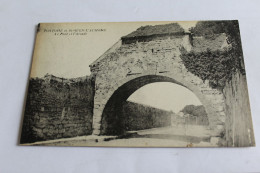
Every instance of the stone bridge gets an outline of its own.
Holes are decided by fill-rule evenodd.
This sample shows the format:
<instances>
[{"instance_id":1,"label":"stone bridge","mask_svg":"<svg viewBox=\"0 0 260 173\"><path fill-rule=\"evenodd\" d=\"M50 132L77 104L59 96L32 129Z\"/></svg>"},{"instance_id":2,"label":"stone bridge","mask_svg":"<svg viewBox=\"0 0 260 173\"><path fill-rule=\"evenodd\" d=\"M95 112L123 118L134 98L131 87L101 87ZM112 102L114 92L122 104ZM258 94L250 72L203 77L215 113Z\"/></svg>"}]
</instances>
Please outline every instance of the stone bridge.
<instances>
[{"instance_id":1,"label":"stone bridge","mask_svg":"<svg viewBox=\"0 0 260 173\"><path fill-rule=\"evenodd\" d=\"M93 135L100 135L112 133L117 134L124 133L123 125L124 121L120 114L122 107L122 103L133 93L138 89L147 84L157 82L170 82L184 86L194 93L199 99L204 106L208 115L209 125L212 132L212 136L219 136L224 129L225 121L226 117L224 109L224 97L222 92L211 87L208 81L204 81L187 70L184 65L180 57L181 53L179 48L184 48L188 51L191 51L193 47L191 35L173 24L173 29L169 31L161 33L154 30L150 34L147 30L146 35L141 34L139 29L128 35L123 37L98 59L90 65L92 76L95 77L95 91L93 117ZM149 26L151 30L154 26ZM145 28L140 29L145 31Z\"/></svg>"}]
</instances>

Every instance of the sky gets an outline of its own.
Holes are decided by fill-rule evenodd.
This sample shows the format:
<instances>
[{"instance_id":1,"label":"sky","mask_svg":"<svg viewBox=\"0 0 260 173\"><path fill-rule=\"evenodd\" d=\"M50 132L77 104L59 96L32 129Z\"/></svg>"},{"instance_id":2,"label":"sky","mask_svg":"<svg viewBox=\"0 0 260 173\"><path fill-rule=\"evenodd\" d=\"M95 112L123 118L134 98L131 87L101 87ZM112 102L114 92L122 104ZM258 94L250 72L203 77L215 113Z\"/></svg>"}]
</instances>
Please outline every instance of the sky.
<instances>
[{"instance_id":1,"label":"sky","mask_svg":"<svg viewBox=\"0 0 260 173\"><path fill-rule=\"evenodd\" d=\"M82 23L50 24L41 24L40 28L40 32L38 32L35 47L32 67L31 72L31 77L42 77L48 73L58 77L71 78L80 77L90 75L90 70L89 65L97 59L107 50L124 36L134 31L141 26L174 23L170 21L171 22L145 22L109 23ZM191 91L184 87L171 83L160 82L146 85L138 90L129 97L129 100L135 102L167 110L171 110L178 113L184 106L189 104L200 105L201 103ZM80 30L102 29L106 31L98 32L87 32L87 35L75 36L60 34L65 33L64 31L60 32L61 29L65 30L82 29ZM196 22L178 22L186 31L191 27L195 26Z\"/></svg>"},{"instance_id":2,"label":"sky","mask_svg":"<svg viewBox=\"0 0 260 173\"><path fill-rule=\"evenodd\" d=\"M128 100L136 103L140 103L146 105L174 112L177 113L181 110L187 105L201 105L201 102L193 92L186 88L177 84L172 83L168 82L155 82L157 83L152 83L144 86L140 88L129 97Z\"/></svg>"}]
</instances>

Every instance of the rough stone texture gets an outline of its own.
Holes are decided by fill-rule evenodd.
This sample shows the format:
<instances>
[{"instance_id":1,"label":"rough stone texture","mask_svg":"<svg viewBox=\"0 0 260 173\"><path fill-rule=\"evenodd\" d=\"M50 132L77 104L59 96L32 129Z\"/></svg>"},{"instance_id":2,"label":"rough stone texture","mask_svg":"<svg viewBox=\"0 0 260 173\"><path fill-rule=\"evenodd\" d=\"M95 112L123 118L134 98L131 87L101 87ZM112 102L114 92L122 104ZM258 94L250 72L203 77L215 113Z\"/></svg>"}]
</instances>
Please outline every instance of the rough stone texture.
<instances>
[{"instance_id":1,"label":"rough stone texture","mask_svg":"<svg viewBox=\"0 0 260 173\"><path fill-rule=\"evenodd\" d=\"M127 101L123 106L123 114L125 118L126 116L126 130L142 130L152 128L171 126L171 117L173 113L174 112L164 110L136 103Z\"/></svg>"},{"instance_id":2,"label":"rough stone texture","mask_svg":"<svg viewBox=\"0 0 260 173\"><path fill-rule=\"evenodd\" d=\"M102 121L101 134L104 135L116 135L125 134L126 131L141 130L152 128L170 126L171 124L171 118L172 112L163 110L156 108L136 103L127 101L126 102L122 102L122 105L114 105L114 107L110 107L105 110L103 114ZM120 114L118 114L118 111L120 111Z\"/></svg>"},{"instance_id":3,"label":"rough stone texture","mask_svg":"<svg viewBox=\"0 0 260 173\"><path fill-rule=\"evenodd\" d=\"M22 130L21 143L31 143L31 142L55 139L85 135L92 133L93 100L94 88L93 83L89 77L74 79L64 79L55 77L47 74L43 79L38 78L34 79L30 79L26 104L24 115L23 128Z\"/></svg>"},{"instance_id":4,"label":"rough stone texture","mask_svg":"<svg viewBox=\"0 0 260 173\"><path fill-rule=\"evenodd\" d=\"M248 95L248 91L247 87L246 76L242 74L239 71L232 76L232 80L229 82L227 82L225 87L223 91L225 96L225 103L226 109L225 109L227 116L225 127L226 127L226 135L225 133L226 141L226 146L232 146L236 147L241 146L239 147L246 146L253 146L255 145L253 129L249 102Z\"/></svg>"},{"instance_id":5,"label":"rough stone texture","mask_svg":"<svg viewBox=\"0 0 260 173\"><path fill-rule=\"evenodd\" d=\"M21 143L29 143L54 139L66 138L86 135L90 135L92 133L92 129L94 90L94 81L89 77L74 79L67 79L59 78L51 75L47 75L43 78L30 79L29 83L28 94L24 117L22 134L21 139ZM125 102L122 104L116 104L117 111L112 107L113 111L109 113L111 121L105 125L112 128L112 134L115 135L116 126L121 125L115 123L117 118L116 114L120 112L126 123L123 130L138 130L157 127L168 126L170 125L170 112L130 102ZM150 114L153 110L153 115Z\"/></svg>"},{"instance_id":6,"label":"rough stone texture","mask_svg":"<svg viewBox=\"0 0 260 173\"><path fill-rule=\"evenodd\" d=\"M95 76L95 91L93 117L93 134L99 135L101 128L102 113L111 98L116 98L113 102L118 104L123 101L124 101L135 91L139 88L149 83L156 82L172 82L186 87L192 91L200 100L205 107L208 117L213 136L219 136L224 130L225 119L226 115L224 109L224 100L223 93L216 89L211 88L208 81L203 81L199 78L188 71L185 67L180 57L180 48L183 47L187 50L191 50L190 38L188 34L181 34L183 35L155 36L154 35L152 40L141 42L137 42L129 44L123 44L119 42L96 61L90 65L93 76Z\"/></svg>"},{"instance_id":7,"label":"rough stone texture","mask_svg":"<svg viewBox=\"0 0 260 173\"><path fill-rule=\"evenodd\" d=\"M169 23L171 24L155 25L153 26L149 25L141 27L131 33L127 35L122 37L121 39L124 45L125 44L134 43L138 41L139 42L150 41L154 39L155 37L162 36L181 35L183 35L185 32L183 28L177 23Z\"/></svg>"}]
</instances>

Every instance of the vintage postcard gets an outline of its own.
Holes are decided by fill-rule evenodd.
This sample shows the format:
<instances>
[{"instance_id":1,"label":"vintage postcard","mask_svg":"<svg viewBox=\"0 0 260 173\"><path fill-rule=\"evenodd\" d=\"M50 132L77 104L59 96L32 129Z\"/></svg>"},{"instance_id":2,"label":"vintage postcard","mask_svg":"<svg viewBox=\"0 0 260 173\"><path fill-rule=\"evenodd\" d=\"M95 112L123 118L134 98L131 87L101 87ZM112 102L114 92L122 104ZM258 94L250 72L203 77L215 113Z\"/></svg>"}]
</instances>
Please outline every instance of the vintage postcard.
<instances>
[{"instance_id":1,"label":"vintage postcard","mask_svg":"<svg viewBox=\"0 0 260 173\"><path fill-rule=\"evenodd\" d=\"M252 124L243 54L242 50L238 20L230 21L192 21L99 23L40 23L38 26L25 106L23 122L19 145L82 146L137 147L242 147L255 146L254 134Z\"/></svg>"}]
</instances>

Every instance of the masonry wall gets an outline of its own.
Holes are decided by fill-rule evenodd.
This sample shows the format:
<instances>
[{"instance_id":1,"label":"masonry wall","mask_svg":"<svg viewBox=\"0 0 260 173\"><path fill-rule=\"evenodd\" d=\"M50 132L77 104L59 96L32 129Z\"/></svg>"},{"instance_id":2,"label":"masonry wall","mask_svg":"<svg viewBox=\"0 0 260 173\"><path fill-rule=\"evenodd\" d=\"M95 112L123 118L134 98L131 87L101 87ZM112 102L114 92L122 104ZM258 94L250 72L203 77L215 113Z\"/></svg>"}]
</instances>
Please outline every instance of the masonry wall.
<instances>
[{"instance_id":1,"label":"masonry wall","mask_svg":"<svg viewBox=\"0 0 260 173\"><path fill-rule=\"evenodd\" d=\"M171 117L172 113L169 111L167 111L147 106L144 105L131 102L126 102L123 106L123 114L126 120L126 125L125 123L126 130L140 130L153 128L170 126L171 124Z\"/></svg>"},{"instance_id":2,"label":"masonry wall","mask_svg":"<svg viewBox=\"0 0 260 173\"><path fill-rule=\"evenodd\" d=\"M86 77L85 79L74 82L62 81L54 79L42 78L30 79L24 117L21 140L19 141L22 143L28 143L47 140L87 135L92 133L93 102L93 98L94 92L93 87L93 83L89 77Z\"/></svg>"},{"instance_id":3,"label":"masonry wall","mask_svg":"<svg viewBox=\"0 0 260 173\"><path fill-rule=\"evenodd\" d=\"M225 123L226 135L225 133L226 141L227 143L223 145L239 147L246 146L250 146L255 145L253 130L251 115L249 102L247 85L246 80L246 76L240 73L241 72L236 72L232 77L231 81L227 82L223 92L225 96L225 107L226 115L228 115L226 118L226 125Z\"/></svg>"},{"instance_id":4,"label":"masonry wall","mask_svg":"<svg viewBox=\"0 0 260 173\"><path fill-rule=\"evenodd\" d=\"M196 95L205 107L212 131L212 136L220 137L224 130L225 118L223 93L217 89L212 88L209 84L209 81L204 81L187 70L180 56L181 55L180 48L184 47L187 51L191 50L192 46L189 42L189 35L178 36L159 37L147 42L139 42L128 44L118 44L107 52L96 62L91 65L92 74L96 75L96 79L95 84L97 88L96 90L94 102L94 113L93 134L102 134L102 114L108 100L110 99L114 92L118 90L122 85L135 79L152 75L165 77L173 79L171 82L179 84L188 88Z\"/></svg>"}]
</instances>

